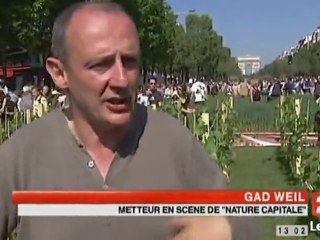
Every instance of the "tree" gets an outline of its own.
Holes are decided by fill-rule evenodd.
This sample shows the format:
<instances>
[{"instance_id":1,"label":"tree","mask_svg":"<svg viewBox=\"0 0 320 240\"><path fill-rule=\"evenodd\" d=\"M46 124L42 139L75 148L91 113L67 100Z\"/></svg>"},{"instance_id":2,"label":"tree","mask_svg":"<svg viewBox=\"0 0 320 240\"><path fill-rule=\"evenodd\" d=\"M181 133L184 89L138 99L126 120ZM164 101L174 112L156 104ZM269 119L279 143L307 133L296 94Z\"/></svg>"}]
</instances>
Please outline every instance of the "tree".
<instances>
[{"instance_id":1,"label":"tree","mask_svg":"<svg viewBox=\"0 0 320 240\"><path fill-rule=\"evenodd\" d=\"M185 47L180 50L182 51L177 53L178 59L183 59L184 61L183 67L187 67L188 72L197 77L216 76L225 77L225 78L231 75L240 75L240 71L234 58L232 58L230 49L223 46L223 38L217 34L217 33L213 28L213 20L207 15L190 14L186 19L186 28L184 34L184 38L183 42Z\"/></svg>"},{"instance_id":2,"label":"tree","mask_svg":"<svg viewBox=\"0 0 320 240\"><path fill-rule=\"evenodd\" d=\"M28 51L30 58L35 60L43 64L43 59L49 54L49 50L51 37L51 31L54 20L59 12L67 6L78 1L74 0L61 1L47 0L11 0L9 4L6 5L4 18L9 24L5 25L9 38L6 38L7 45L14 47L20 46L24 48Z\"/></svg>"},{"instance_id":3,"label":"tree","mask_svg":"<svg viewBox=\"0 0 320 240\"><path fill-rule=\"evenodd\" d=\"M313 75L315 76L320 74L320 58L319 60L320 52L320 41L310 46L307 46L301 49L297 53L293 55L291 65L287 59L277 59L272 62L264 67L259 73L261 75L269 75L278 77L284 75L288 76L307 75Z\"/></svg>"},{"instance_id":4,"label":"tree","mask_svg":"<svg viewBox=\"0 0 320 240\"><path fill-rule=\"evenodd\" d=\"M140 37L142 53L142 67L144 78L145 79L148 73L156 71L161 74L180 75L185 81L189 74L200 77L205 76L222 75L226 77L237 72L234 68L236 65L235 59L231 58L230 50L223 47L223 39L213 28L213 23L211 18L207 15L203 15L191 14L186 17L186 28L176 23L177 17L170 6L165 0L113 0L122 5L136 23ZM2 16L0 19L0 26L2 26L4 34L0 41L0 45L8 45L21 46L28 50L30 58L42 63L45 57L49 54L51 35L51 30L54 20L59 12L67 6L78 1L74 0L59 1L51 0L12 0L10 1L5 1L4 8L0 9ZM91 2L100 2L103 0L91 0ZM5 24L8 22L12 24Z\"/></svg>"}]
</instances>

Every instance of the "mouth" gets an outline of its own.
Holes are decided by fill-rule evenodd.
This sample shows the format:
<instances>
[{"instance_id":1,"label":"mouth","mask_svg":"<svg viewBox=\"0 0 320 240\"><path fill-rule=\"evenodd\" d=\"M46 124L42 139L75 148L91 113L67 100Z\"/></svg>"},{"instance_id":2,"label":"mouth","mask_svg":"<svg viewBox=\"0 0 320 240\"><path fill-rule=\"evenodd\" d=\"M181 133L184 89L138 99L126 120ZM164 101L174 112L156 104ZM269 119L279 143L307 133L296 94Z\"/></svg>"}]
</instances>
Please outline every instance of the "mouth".
<instances>
[{"instance_id":1,"label":"mouth","mask_svg":"<svg viewBox=\"0 0 320 240\"><path fill-rule=\"evenodd\" d=\"M131 106L131 97L114 97L107 99L105 102L108 108L113 112L119 113L124 112L126 112L130 110Z\"/></svg>"}]
</instances>

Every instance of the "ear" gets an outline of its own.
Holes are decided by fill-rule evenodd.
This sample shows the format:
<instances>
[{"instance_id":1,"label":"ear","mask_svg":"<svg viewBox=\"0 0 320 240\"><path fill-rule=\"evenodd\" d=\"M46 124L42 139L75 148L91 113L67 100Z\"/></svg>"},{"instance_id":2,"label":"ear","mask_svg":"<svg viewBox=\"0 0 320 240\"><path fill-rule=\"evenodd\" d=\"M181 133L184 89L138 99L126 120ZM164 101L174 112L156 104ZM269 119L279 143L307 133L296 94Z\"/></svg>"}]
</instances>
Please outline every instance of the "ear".
<instances>
[{"instance_id":1,"label":"ear","mask_svg":"<svg viewBox=\"0 0 320 240\"><path fill-rule=\"evenodd\" d=\"M56 86L61 89L66 90L68 87L68 82L65 70L61 61L55 58L51 57L48 57L46 61L46 68L48 72L53 80Z\"/></svg>"}]
</instances>

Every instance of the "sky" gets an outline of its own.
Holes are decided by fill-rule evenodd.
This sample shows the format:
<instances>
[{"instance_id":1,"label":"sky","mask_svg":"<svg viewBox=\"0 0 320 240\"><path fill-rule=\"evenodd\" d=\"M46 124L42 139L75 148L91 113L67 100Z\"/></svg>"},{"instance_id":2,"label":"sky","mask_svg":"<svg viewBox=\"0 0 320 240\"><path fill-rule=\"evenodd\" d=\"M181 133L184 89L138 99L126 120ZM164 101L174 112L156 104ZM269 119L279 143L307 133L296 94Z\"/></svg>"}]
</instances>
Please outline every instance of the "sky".
<instances>
[{"instance_id":1,"label":"sky","mask_svg":"<svg viewBox=\"0 0 320 240\"><path fill-rule=\"evenodd\" d=\"M224 38L224 45L231 48L232 55L236 57L249 54L255 56L260 56L263 65L271 62L285 50L294 45L308 34L312 33L320 24L320 0L167 0L176 13L180 13L179 22L183 23L186 16L186 12L190 10L194 10L199 14L207 14L212 17L214 29Z\"/></svg>"}]
</instances>

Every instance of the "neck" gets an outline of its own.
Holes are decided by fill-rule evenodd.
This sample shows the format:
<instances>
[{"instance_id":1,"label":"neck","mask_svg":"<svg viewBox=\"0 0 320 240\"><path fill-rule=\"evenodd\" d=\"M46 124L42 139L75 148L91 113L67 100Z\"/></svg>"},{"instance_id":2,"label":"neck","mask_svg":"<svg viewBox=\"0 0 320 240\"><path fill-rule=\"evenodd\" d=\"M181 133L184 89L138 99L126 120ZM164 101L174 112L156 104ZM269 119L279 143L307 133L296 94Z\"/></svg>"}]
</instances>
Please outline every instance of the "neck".
<instances>
[{"instance_id":1,"label":"neck","mask_svg":"<svg viewBox=\"0 0 320 240\"><path fill-rule=\"evenodd\" d=\"M86 116L79 111L77 111L74 107L71 112L71 107L70 109L66 111L70 111L67 115L70 115L67 118L69 128L71 132L79 143L84 146L87 150L108 149L114 152L116 151L116 148L124 136L128 128L118 127L112 127L107 124L103 124L99 125L93 123Z\"/></svg>"}]
</instances>

